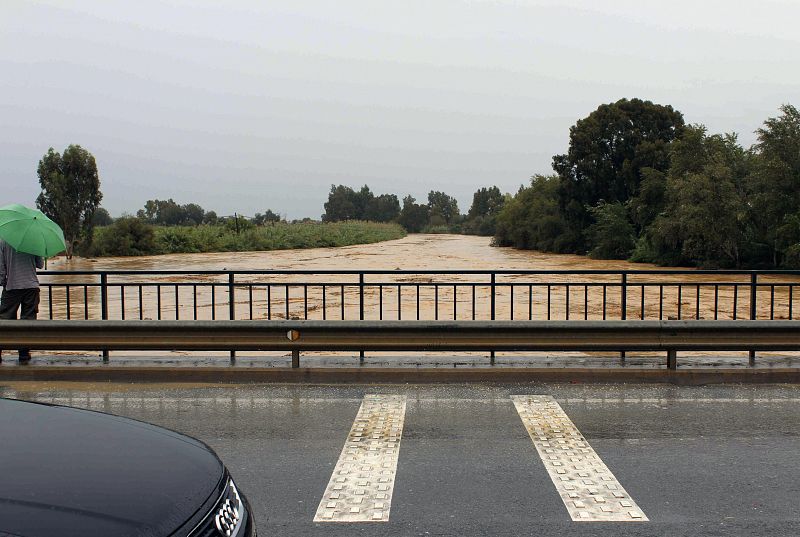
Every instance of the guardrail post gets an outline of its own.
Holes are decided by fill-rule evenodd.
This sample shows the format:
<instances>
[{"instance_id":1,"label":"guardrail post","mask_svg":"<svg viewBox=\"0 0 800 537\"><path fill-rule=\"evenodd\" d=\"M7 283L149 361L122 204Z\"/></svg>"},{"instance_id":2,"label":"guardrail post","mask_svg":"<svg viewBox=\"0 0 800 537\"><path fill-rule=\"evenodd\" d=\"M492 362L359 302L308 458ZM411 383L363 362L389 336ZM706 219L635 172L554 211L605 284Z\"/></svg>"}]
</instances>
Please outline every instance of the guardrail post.
<instances>
[{"instance_id":1,"label":"guardrail post","mask_svg":"<svg viewBox=\"0 0 800 537\"><path fill-rule=\"evenodd\" d=\"M102 272L100 276L101 304L101 320L108 320L108 276L106 272ZM109 363L109 350L105 348L102 352L102 359L104 363Z\"/></svg>"},{"instance_id":2,"label":"guardrail post","mask_svg":"<svg viewBox=\"0 0 800 537\"><path fill-rule=\"evenodd\" d=\"M620 316L621 320L627 320L627 273L623 272L621 275L621 311ZM620 357L620 361L624 364L626 357L626 351L620 351L619 355Z\"/></svg>"},{"instance_id":3,"label":"guardrail post","mask_svg":"<svg viewBox=\"0 0 800 537\"><path fill-rule=\"evenodd\" d=\"M362 322L365 316L364 314L365 308L364 301L365 297L364 290L364 274L362 271L359 275L359 318ZM362 365L365 360L365 353L362 349L359 353L359 361Z\"/></svg>"},{"instance_id":4,"label":"guardrail post","mask_svg":"<svg viewBox=\"0 0 800 537\"><path fill-rule=\"evenodd\" d=\"M300 351L295 349L296 350L292 350L292 360L291 367L294 368L299 368L300 366Z\"/></svg>"},{"instance_id":5,"label":"guardrail post","mask_svg":"<svg viewBox=\"0 0 800 537\"><path fill-rule=\"evenodd\" d=\"M627 320L627 273L623 272L621 276L621 295L620 297L621 301L621 305L620 320Z\"/></svg>"},{"instance_id":6,"label":"guardrail post","mask_svg":"<svg viewBox=\"0 0 800 537\"><path fill-rule=\"evenodd\" d=\"M673 349L667 349L667 368L671 370L677 370L677 351Z\"/></svg>"},{"instance_id":7,"label":"guardrail post","mask_svg":"<svg viewBox=\"0 0 800 537\"><path fill-rule=\"evenodd\" d=\"M235 285L234 287L235 280L235 276L233 272L228 272L228 282L229 304L229 320L235 320ZM236 351L232 350L230 352L230 362L235 364L236 356ZM178 306L176 303L176 309Z\"/></svg>"},{"instance_id":8,"label":"guardrail post","mask_svg":"<svg viewBox=\"0 0 800 537\"><path fill-rule=\"evenodd\" d=\"M750 320L757 320L757 272L751 272L750 295ZM756 354L752 349L749 353L749 366L754 366Z\"/></svg>"},{"instance_id":9,"label":"guardrail post","mask_svg":"<svg viewBox=\"0 0 800 537\"><path fill-rule=\"evenodd\" d=\"M496 274L491 272L491 283L490 287L491 293L491 302L490 309L491 319L493 322L496 318ZM491 350L490 353L490 364L495 366L495 351Z\"/></svg>"}]
</instances>

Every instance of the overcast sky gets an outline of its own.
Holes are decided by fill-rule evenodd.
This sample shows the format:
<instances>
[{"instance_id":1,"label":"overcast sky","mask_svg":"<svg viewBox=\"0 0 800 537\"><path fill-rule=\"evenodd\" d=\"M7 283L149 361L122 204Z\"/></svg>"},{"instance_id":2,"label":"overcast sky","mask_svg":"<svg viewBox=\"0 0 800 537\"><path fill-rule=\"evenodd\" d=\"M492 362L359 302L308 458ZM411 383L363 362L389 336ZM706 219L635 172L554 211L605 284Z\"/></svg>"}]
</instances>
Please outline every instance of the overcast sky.
<instances>
[{"instance_id":1,"label":"overcast sky","mask_svg":"<svg viewBox=\"0 0 800 537\"><path fill-rule=\"evenodd\" d=\"M32 205L39 191L36 164L50 146L59 151L77 142L96 156L106 208L114 215L138 210L148 198L171 198L180 203L196 202L223 215L273 210L292 218L320 216L331 184L370 185L373 191L426 198L429 189L443 190L456 196L465 213L477 188L494 184L513 192L534 173L551 173L551 156L566 151L569 127L603 103L637 97L675 106L690 123L705 123L712 132L738 132L745 147L754 142L753 131L783 103L800 104L800 0L639 0L399 1L232 1L0 0L0 204L16 202Z\"/></svg>"}]
</instances>

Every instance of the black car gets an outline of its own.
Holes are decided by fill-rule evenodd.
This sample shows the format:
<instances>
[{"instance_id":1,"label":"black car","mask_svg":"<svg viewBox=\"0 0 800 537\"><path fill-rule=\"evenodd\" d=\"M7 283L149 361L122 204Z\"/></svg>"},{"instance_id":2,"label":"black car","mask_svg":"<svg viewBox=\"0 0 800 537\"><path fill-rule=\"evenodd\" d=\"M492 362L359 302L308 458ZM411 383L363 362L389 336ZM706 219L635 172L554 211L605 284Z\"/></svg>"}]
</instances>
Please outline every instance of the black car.
<instances>
[{"instance_id":1,"label":"black car","mask_svg":"<svg viewBox=\"0 0 800 537\"><path fill-rule=\"evenodd\" d=\"M146 423L93 411L0 398L0 537L94 537L167 537L253 537L256 533L252 512L243 493L238 490L222 462L210 448L196 439Z\"/></svg>"}]
</instances>

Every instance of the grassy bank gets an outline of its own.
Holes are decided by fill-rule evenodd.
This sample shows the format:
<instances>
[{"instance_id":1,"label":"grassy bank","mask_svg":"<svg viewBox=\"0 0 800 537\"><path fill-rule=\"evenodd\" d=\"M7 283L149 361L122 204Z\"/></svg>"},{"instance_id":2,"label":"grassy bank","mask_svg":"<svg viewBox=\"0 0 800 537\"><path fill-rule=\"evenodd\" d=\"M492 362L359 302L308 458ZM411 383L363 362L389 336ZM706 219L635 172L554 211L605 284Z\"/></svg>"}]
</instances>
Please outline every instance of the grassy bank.
<instances>
[{"instance_id":1,"label":"grassy bank","mask_svg":"<svg viewBox=\"0 0 800 537\"><path fill-rule=\"evenodd\" d=\"M311 222L293 223L282 222L260 226L246 225L237 230L229 224L192 226L152 226L132 218L119 220L112 225L95 229L93 243L90 252L91 256L119 256L238 251L260 251L344 246L380 242L404 237L407 233L400 225L357 221L326 223Z\"/></svg>"}]
</instances>

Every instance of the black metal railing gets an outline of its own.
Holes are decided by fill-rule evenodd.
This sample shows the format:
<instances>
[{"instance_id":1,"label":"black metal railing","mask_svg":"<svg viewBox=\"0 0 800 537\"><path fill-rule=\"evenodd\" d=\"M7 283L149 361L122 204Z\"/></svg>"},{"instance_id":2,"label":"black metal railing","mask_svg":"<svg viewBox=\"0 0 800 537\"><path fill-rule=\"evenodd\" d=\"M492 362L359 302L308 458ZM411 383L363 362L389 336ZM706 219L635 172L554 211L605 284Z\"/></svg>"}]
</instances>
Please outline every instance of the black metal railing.
<instances>
[{"instance_id":1,"label":"black metal railing","mask_svg":"<svg viewBox=\"0 0 800 537\"><path fill-rule=\"evenodd\" d=\"M157 320L241 320L245 319L346 320L687 320L794 319L796 287L800 286L800 271L608 270L540 270L454 271L405 270L323 271L301 270L273 271L41 271L42 288L41 317L50 319Z\"/></svg>"}]
</instances>

